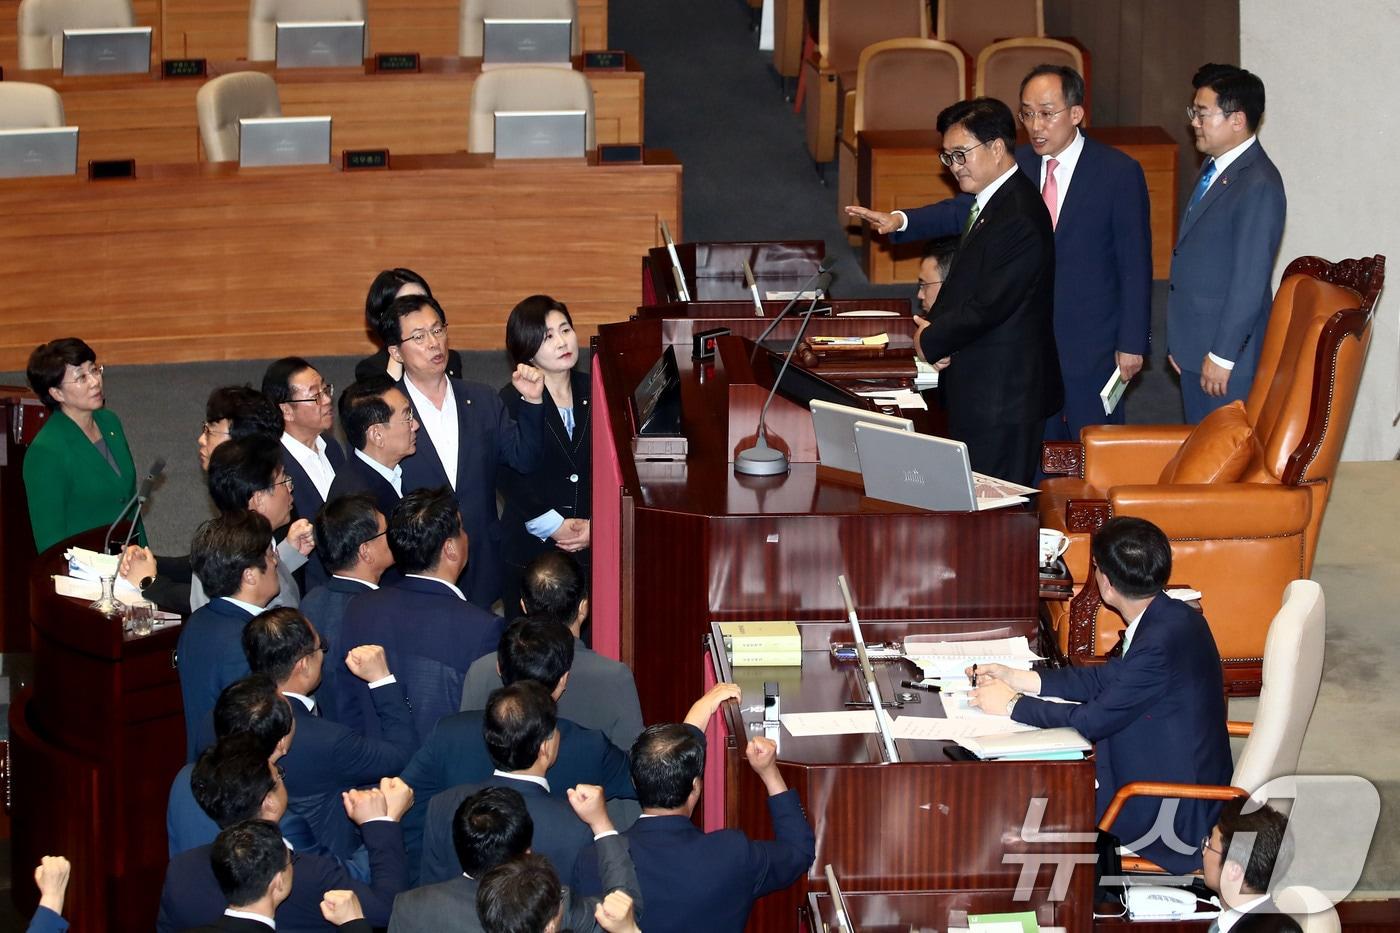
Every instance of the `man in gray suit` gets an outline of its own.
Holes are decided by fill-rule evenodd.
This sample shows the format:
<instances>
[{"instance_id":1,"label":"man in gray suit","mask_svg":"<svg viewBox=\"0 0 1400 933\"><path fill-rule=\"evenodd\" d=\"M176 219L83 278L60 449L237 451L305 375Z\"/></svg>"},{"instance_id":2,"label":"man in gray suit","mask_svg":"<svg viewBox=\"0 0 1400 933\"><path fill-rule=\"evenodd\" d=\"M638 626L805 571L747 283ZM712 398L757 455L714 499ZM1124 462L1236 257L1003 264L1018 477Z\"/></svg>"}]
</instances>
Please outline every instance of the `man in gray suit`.
<instances>
[{"instance_id":1,"label":"man in gray suit","mask_svg":"<svg viewBox=\"0 0 1400 933\"><path fill-rule=\"evenodd\" d=\"M596 653L579 638L589 610L587 581L577 561L565 551L551 551L539 556L527 566L523 579L521 607L528 617L550 619L567 627L574 638L574 658L569 669L567 690L559 700L559 715L582 726L604 732L611 743L626 752L644 728L633 674L624 663ZM502 686L498 653L493 652L473 662L465 678L461 710L484 709L490 693Z\"/></svg>"},{"instance_id":2,"label":"man in gray suit","mask_svg":"<svg viewBox=\"0 0 1400 933\"><path fill-rule=\"evenodd\" d=\"M1280 175L1255 136L1266 105L1264 85L1256 75L1232 65L1206 64L1194 75L1195 98L1187 110L1199 150L1208 155L1183 216L1171 266L1168 302L1168 360L1180 375L1186 422L1195 424L1218 407L1249 395L1272 304L1272 273L1282 234L1287 202Z\"/></svg>"}]
</instances>

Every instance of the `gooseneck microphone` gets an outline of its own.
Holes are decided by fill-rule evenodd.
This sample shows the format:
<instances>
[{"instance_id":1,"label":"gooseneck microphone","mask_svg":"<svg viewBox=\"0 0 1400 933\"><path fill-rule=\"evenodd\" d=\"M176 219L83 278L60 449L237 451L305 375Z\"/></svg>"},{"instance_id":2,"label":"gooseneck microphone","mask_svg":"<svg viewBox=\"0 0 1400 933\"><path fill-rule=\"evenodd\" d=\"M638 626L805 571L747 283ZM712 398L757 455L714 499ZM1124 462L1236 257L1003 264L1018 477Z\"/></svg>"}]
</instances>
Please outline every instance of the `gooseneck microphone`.
<instances>
[{"instance_id":1,"label":"gooseneck microphone","mask_svg":"<svg viewBox=\"0 0 1400 933\"><path fill-rule=\"evenodd\" d=\"M165 457L159 457L152 465L138 487L136 494L129 500L109 527L104 538L102 553L109 553L112 535L116 527L135 504L136 510L120 551L124 552L132 537L145 502L149 496L156 480L163 474L166 464Z\"/></svg>"},{"instance_id":2,"label":"gooseneck microphone","mask_svg":"<svg viewBox=\"0 0 1400 933\"><path fill-rule=\"evenodd\" d=\"M751 354L751 363L756 359L758 350L762 342L788 313L807 290L820 280L821 276L826 275L826 285L816 284L814 290L814 302L816 297L815 292L820 292L829 287L830 279L830 271L835 264L835 258L828 256L821 261L816 272L800 287L789 302L771 321L755 342L755 347Z\"/></svg>"}]
</instances>

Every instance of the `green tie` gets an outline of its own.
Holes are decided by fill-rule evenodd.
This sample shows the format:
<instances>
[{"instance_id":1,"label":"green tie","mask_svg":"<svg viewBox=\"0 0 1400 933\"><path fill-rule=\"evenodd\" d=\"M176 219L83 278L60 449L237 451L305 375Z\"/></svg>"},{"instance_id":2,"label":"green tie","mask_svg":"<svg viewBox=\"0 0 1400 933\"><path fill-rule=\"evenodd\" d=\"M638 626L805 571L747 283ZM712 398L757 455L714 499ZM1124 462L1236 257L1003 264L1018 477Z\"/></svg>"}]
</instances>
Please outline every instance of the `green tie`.
<instances>
[{"instance_id":1,"label":"green tie","mask_svg":"<svg viewBox=\"0 0 1400 933\"><path fill-rule=\"evenodd\" d=\"M978 216L980 209L979 205L975 201L970 211L961 236L965 238L972 228Z\"/></svg>"}]
</instances>

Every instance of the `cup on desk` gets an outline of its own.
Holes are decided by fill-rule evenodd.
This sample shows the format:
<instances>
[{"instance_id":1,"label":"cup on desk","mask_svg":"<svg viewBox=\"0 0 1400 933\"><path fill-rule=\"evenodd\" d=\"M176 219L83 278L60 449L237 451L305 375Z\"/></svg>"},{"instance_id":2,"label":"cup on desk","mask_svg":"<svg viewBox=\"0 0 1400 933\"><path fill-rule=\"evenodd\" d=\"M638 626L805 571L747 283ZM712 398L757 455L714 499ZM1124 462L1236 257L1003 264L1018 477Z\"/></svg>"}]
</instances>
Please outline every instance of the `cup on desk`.
<instances>
[{"instance_id":1,"label":"cup on desk","mask_svg":"<svg viewBox=\"0 0 1400 933\"><path fill-rule=\"evenodd\" d=\"M1068 537L1063 533L1054 529L1040 528L1039 533L1039 560L1042 567L1049 567L1066 552L1070 543Z\"/></svg>"},{"instance_id":2,"label":"cup on desk","mask_svg":"<svg viewBox=\"0 0 1400 933\"><path fill-rule=\"evenodd\" d=\"M142 637L152 634L154 624L155 604L142 600L136 600L126 607L123 616L126 631L134 636Z\"/></svg>"}]
</instances>

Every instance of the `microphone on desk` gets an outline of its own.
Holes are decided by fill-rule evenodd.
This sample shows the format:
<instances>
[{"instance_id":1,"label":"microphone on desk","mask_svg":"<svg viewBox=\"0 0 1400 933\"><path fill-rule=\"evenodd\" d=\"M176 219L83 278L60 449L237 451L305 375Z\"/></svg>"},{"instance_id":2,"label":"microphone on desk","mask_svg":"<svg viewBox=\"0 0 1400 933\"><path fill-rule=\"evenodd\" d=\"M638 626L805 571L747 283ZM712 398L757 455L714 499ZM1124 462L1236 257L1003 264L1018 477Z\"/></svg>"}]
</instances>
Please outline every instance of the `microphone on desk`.
<instances>
[{"instance_id":1,"label":"microphone on desk","mask_svg":"<svg viewBox=\"0 0 1400 933\"><path fill-rule=\"evenodd\" d=\"M166 464L165 457L158 457L140 484L134 496L129 500L109 527L104 538L102 552L108 554L112 535L116 527L134 504L136 510L124 541L119 552L124 552L132 537L139 521L140 514L156 480L163 474Z\"/></svg>"},{"instance_id":2,"label":"microphone on desk","mask_svg":"<svg viewBox=\"0 0 1400 933\"><path fill-rule=\"evenodd\" d=\"M760 412L754 446L740 452L735 456L734 467L736 473L758 476L780 475L789 471L789 462L785 454L769 445L766 436L766 414L795 352L815 311L819 295L830 286L832 276L829 271L822 271L813 280L814 292L809 308L801 314L802 321L787 351L783 363L774 380L772 388ZM791 301L773 324L793 305ZM806 291L806 285L798 294Z\"/></svg>"},{"instance_id":3,"label":"microphone on desk","mask_svg":"<svg viewBox=\"0 0 1400 933\"><path fill-rule=\"evenodd\" d=\"M771 321L755 342L755 347L751 355L750 363L756 360L758 350L763 341L794 306L801 296L825 274L826 284L816 284L814 290L814 303L816 293L824 291L830 284L830 272L836 261L832 256L823 258L817 270L807 281L802 284L789 302Z\"/></svg>"}]
</instances>

